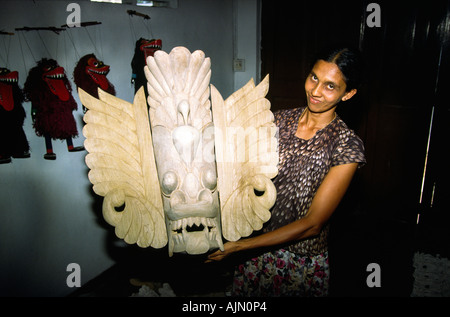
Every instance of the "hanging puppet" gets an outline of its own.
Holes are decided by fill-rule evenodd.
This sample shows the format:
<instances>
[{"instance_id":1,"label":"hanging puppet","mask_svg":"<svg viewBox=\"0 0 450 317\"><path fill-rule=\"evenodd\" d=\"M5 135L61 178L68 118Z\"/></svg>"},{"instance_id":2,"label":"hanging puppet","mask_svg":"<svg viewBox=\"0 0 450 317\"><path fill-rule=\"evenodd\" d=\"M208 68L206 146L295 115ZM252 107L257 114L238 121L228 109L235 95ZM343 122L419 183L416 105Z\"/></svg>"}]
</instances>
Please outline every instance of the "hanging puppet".
<instances>
[{"instance_id":1,"label":"hanging puppet","mask_svg":"<svg viewBox=\"0 0 450 317\"><path fill-rule=\"evenodd\" d=\"M68 151L73 152L84 150L83 146L74 147L72 139L78 136L77 126L72 112L78 108L76 103L71 93L72 89L70 83L67 78L63 67L59 66L55 60L43 58L39 61L35 67L30 70L24 88L27 100L31 101L32 105L32 114L33 124L35 131L38 136L44 136L47 151L43 158L50 160L56 159L56 155L53 151L52 144L52 139L66 140Z\"/></svg>"},{"instance_id":2,"label":"hanging puppet","mask_svg":"<svg viewBox=\"0 0 450 317\"><path fill-rule=\"evenodd\" d=\"M131 63L132 71L132 83L134 83L135 93L144 85L145 94L148 98L147 84L147 80L145 76L144 69L146 65L146 61L148 56L153 56L155 52L162 49L162 41L159 39L154 39L150 40L143 38L141 38L136 42L134 55Z\"/></svg>"},{"instance_id":3,"label":"hanging puppet","mask_svg":"<svg viewBox=\"0 0 450 317\"><path fill-rule=\"evenodd\" d=\"M106 77L110 70L110 66L105 64L97 59L97 57L93 54L87 54L80 59L77 64L74 70L73 75L74 81L77 88L81 88L88 93L94 97L98 98L98 88L102 89L112 95L115 95L115 89L111 82ZM83 105L83 113L87 110Z\"/></svg>"},{"instance_id":4,"label":"hanging puppet","mask_svg":"<svg viewBox=\"0 0 450 317\"><path fill-rule=\"evenodd\" d=\"M0 68L0 163L11 163L11 158L26 158L30 157L28 140L23 129L24 120L26 116L22 103L24 99L22 91L18 85L18 71L11 71L6 68Z\"/></svg>"}]
</instances>

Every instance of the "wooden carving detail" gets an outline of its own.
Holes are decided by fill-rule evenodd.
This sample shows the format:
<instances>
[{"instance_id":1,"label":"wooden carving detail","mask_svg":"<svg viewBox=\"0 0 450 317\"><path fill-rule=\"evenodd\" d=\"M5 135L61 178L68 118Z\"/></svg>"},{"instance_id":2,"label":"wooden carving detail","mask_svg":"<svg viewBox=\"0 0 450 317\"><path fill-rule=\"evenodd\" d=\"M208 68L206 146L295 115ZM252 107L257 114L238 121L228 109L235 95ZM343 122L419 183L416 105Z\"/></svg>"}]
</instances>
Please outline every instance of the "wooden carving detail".
<instances>
[{"instance_id":1,"label":"wooden carving detail","mask_svg":"<svg viewBox=\"0 0 450 317\"><path fill-rule=\"evenodd\" d=\"M211 73L211 62L202 51L197 50L191 54L187 48L177 46L168 54L161 50L147 58L147 65L144 69L148 82L149 95L148 100L156 163L163 196L163 205L167 231L169 255L175 252L186 252L190 254L202 254L214 248L223 249L217 181L214 151L214 130L212 121L209 86Z\"/></svg>"},{"instance_id":2,"label":"wooden carving detail","mask_svg":"<svg viewBox=\"0 0 450 317\"><path fill-rule=\"evenodd\" d=\"M227 240L234 241L250 235L253 231L261 229L263 224L269 220L271 215L269 210L274 205L276 198L276 190L271 180L278 174L278 154L277 129L274 123L273 114L270 110L270 103L265 97L269 88L269 77L267 76L256 88L252 79L244 87L237 91L224 101L217 89L212 85L211 95L214 123L216 131L216 156L218 175L218 188L221 202L222 228L223 235Z\"/></svg>"},{"instance_id":3,"label":"wooden carving detail","mask_svg":"<svg viewBox=\"0 0 450 317\"><path fill-rule=\"evenodd\" d=\"M80 100L88 110L84 118L86 125L83 131L86 138L85 147L89 153L85 159L90 170L89 174L95 193L104 197L103 214L106 221L115 227L116 235L129 243L136 243L142 247L162 248L167 244L170 257L175 252L185 252L189 254L201 254L216 248L223 249L222 237L235 241L260 229L270 217L270 209L276 200L276 191L271 179L277 175L278 154L276 129L269 101L265 98L269 85L267 77L257 86L251 81L224 101L217 89L210 84L211 62L202 51L189 52L185 47L176 47L169 53L158 51L147 59L147 64L144 69L148 82L148 109L143 88L138 91L132 104L99 90L99 100L79 89Z\"/></svg>"},{"instance_id":4,"label":"wooden carving detail","mask_svg":"<svg viewBox=\"0 0 450 317\"><path fill-rule=\"evenodd\" d=\"M136 243L141 247L148 247L161 248L167 244L162 206L161 194L157 175L147 111L144 89L138 91L132 104L122 100L99 89L99 100L79 89L79 95L82 103L88 110L84 116L85 126L82 131L86 139L84 145L89 153L86 157L86 163L91 170L88 175L95 193L104 197L103 208L103 216L108 223L115 227L115 232L118 237L130 244ZM121 212L115 209L120 208Z\"/></svg>"}]
</instances>

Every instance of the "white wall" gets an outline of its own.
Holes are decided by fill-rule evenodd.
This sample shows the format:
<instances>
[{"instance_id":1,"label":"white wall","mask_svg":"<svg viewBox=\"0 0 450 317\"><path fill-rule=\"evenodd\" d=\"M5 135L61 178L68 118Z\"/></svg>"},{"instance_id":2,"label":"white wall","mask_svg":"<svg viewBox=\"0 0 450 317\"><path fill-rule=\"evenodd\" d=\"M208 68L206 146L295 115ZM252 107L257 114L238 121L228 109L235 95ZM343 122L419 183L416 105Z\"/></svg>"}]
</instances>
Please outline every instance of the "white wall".
<instances>
[{"instance_id":1,"label":"white wall","mask_svg":"<svg viewBox=\"0 0 450 317\"><path fill-rule=\"evenodd\" d=\"M0 30L15 33L15 36L0 36L0 66L19 71L19 84L22 88L28 72L42 56L54 58L65 68L74 89L74 96L80 108L74 113L80 136L73 141L75 145L82 145L84 138L81 133L83 125L81 105L72 80L73 68L80 57L92 52L112 67L108 78L116 86L116 96L131 102L135 91L130 82L131 68L130 64L134 53L134 43L139 37L162 38L164 51L169 51L176 46L185 46L192 51L202 49L212 60L212 82L225 98L234 91L235 85L256 76L258 63L254 45L257 41L255 18L256 0L239 0L238 30L244 25L243 33L238 32L238 56L247 60L247 72L235 74L232 69L233 49L233 0L179 0L177 9L139 7L128 5L103 4L86 1L42 1L38 0L6 1L0 2ZM87 177L88 170L84 162L86 152L68 153L64 142L56 141L52 144L58 157L55 162L42 159L45 152L44 139L35 135L31 122L30 103L23 103L27 116L24 126L31 148L31 159L14 159L13 163L0 165L0 296L63 296L75 291L66 285L66 268L69 263L78 263L81 268L81 280L83 284L114 264L114 260L108 253L104 243L113 228L105 225L103 219L98 216L99 206L91 192L91 186ZM103 23L98 26L65 30L58 35L48 31L17 32L14 28L27 27L59 26L66 24L68 3L77 2L81 8L81 21L98 21ZM149 22L135 16L131 17L125 12L130 9L152 16ZM150 28L152 35L148 34L144 24ZM89 36L95 41L95 50ZM243 37L249 46L242 44Z\"/></svg>"},{"instance_id":2,"label":"white wall","mask_svg":"<svg viewBox=\"0 0 450 317\"><path fill-rule=\"evenodd\" d=\"M233 0L233 16L234 20L233 53L235 59L241 59L245 61L245 67L243 72L235 72L234 81L234 92L243 86L252 78L254 79L256 86L260 81L260 71L261 67L260 52L261 45L260 44L261 37L260 30L260 2L256 0Z\"/></svg>"}]
</instances>

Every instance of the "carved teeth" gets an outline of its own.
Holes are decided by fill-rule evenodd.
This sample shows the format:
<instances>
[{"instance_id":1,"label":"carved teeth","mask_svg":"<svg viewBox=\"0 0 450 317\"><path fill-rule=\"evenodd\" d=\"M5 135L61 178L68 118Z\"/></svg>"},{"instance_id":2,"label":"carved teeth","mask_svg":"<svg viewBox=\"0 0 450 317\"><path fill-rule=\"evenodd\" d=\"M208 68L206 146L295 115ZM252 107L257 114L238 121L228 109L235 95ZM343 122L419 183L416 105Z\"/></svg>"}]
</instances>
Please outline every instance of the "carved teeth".
<instances>
[{"instance_id":1,"label":"carved teeth","mask_svg":"<svg viewBox=\"0 0 450 317\"><path fill-rule=\"evenodd\" d=\"M189 217L173 221L169 221L168 226L171 230L171 237L169 237L169 256L173 256L173 252L180 252L186 250L189 254L188 247L189 243L191 248L194 240L198 242L203 241L202 244L206 241L202 237L211 243L215 241L222 252L224 248L222 239L216 218L196 217Z\"/></svg>"},{"instance_id":2,"label":"carved teeth","mask_svg":"<svg viewBox=\"0 0 450 317\"><path fill-rule=\"evenodd\" d=\"M185 218L170 222L170 227L172 231L177 231L181 230L185 231L188 226L191 227L195 225L199 227L203 225L204 229L210 230L208 228L209 226L212 230L216 228L216 223L214 218L196 217L188 217L190 218Z\"/></svg>"}]
</instances>

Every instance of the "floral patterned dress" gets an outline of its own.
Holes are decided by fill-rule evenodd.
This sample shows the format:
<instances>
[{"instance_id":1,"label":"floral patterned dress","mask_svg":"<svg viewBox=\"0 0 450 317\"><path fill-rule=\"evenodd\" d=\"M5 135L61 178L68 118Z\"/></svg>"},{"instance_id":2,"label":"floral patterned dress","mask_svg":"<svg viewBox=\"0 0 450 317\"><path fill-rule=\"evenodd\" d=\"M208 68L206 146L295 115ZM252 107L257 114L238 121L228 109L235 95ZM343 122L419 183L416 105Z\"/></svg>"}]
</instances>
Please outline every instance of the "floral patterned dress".
<instances>
[{"instance_id":1,"label":"floral patterned dress","mask_svg":"<svg viewBox=\"0 0 450 317\"><path fill-rule=\"evenodd\" d=\"M275 112L275 122L279 130L279 172L274 181L277 191L277 201L272 210L271 219L266 225L262 232L271 231L288 224L305 216L320 185L331 167L343 164L354 163L365 164L365 159L363 142L338 116L324 128L320 130L309 140L304 140L295 136L298 125L298 121L305 108L296 108ZM286 245L281 249L267 252L236 267L232 295L237 296L328 296L329 272L327 240L330 226L326 224L322 229L319 235Z\"/></svg>"}]
</instances>

